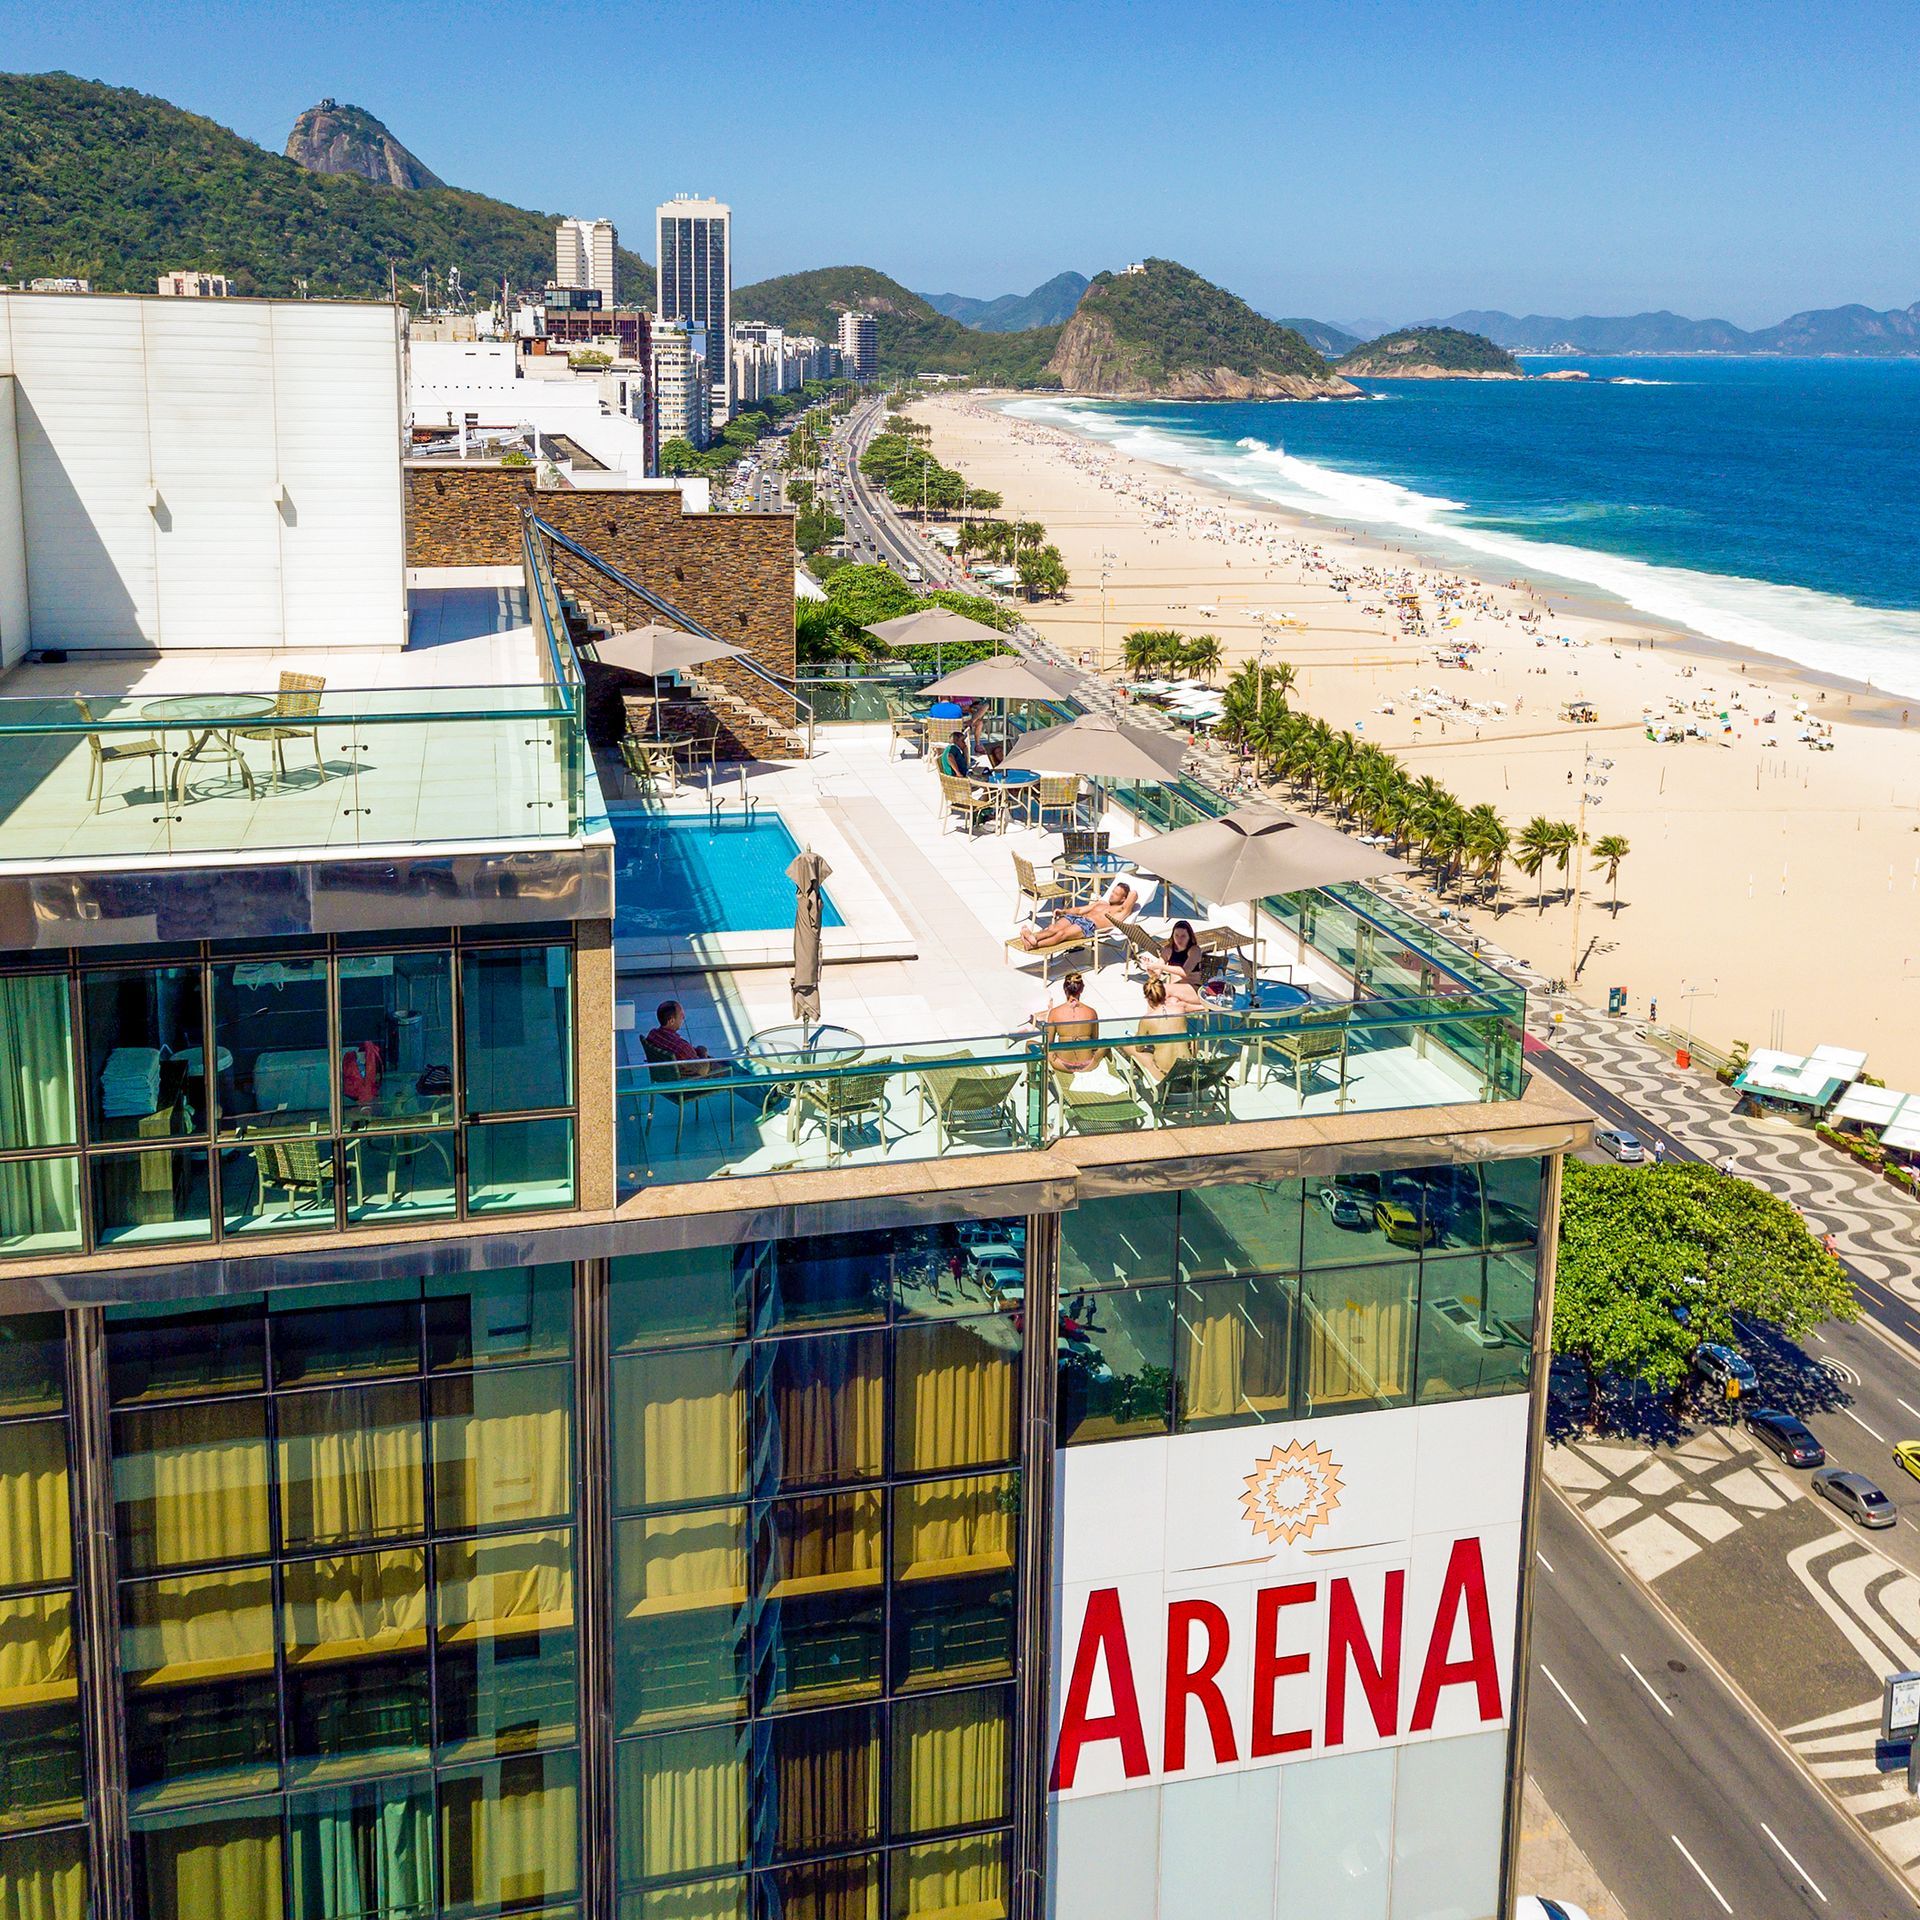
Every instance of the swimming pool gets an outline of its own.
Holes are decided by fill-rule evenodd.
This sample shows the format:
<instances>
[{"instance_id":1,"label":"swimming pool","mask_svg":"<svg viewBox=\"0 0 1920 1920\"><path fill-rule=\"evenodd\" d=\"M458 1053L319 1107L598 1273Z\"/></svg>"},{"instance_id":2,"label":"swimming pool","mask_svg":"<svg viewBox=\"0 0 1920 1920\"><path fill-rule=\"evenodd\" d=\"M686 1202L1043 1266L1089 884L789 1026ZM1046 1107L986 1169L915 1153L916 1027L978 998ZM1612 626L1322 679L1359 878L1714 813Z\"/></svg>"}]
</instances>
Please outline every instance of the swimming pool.
<instances>
[{"instance_id":1,"label":"swimming pool","mask_svg":"<svg viewBox=\"0 0 1920 1920\"><path fill-rule=\"evenodd\" d=\"M615 846L615 939L666 938L706 933L783 929L793 925L797 890L785 872L800 848L782 817L763 806L750 821L734 816L715 825L705 816L673 816L626 810L613 815ZM823 895L823 927L845 925L828 888Z\"/></svg>"}]
</instances>

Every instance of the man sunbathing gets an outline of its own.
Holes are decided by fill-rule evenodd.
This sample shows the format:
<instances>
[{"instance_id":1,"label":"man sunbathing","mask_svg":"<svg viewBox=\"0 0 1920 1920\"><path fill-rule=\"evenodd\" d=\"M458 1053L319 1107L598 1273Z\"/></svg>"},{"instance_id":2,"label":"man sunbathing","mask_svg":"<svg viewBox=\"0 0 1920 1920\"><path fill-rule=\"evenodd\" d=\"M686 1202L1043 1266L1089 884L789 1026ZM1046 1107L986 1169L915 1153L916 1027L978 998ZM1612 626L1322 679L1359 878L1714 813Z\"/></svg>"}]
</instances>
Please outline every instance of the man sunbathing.
<instances>
[{"instance_id":1,"label":"man sunbathing","mask_svg":"<svg viewBox=\"0 0 1920 1920\"><path fill-rule=\"evenodd\" d=\"M1106 897L1081 908L1056 911L1045 924L1036 922L1023 926L1015 937L1027 950L1044 950L1090 942L1098 931L1114 929L1118 922L1131 917L1139 902L1140 895L1126 880L1116 880Z\"/></svg>"}]
</instances>

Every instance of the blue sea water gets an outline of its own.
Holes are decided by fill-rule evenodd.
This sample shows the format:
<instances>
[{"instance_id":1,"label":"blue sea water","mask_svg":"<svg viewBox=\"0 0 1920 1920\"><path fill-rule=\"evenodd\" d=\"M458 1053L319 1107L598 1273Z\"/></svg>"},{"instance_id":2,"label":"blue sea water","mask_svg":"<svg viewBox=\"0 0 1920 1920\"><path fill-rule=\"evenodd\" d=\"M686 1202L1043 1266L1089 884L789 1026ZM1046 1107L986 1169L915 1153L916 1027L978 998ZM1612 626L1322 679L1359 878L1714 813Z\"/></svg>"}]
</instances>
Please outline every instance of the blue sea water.
<instances>
[{"instance_id":1,"label":"blue sea water","mask_svg":"<svg viewBox=\"0 0 1920 1920\"><path fill-rule=\"evenodd\" d=\"M1732 644L1920 697L1920 360L1527 358L1527 370L1582 369L1588 380L1366 382L1367 402L1131 404L1028 398L1008 411L1065 426L1250 496L1392 541L1488 577L1557 581Z\"/></svg>"}]
</instances>

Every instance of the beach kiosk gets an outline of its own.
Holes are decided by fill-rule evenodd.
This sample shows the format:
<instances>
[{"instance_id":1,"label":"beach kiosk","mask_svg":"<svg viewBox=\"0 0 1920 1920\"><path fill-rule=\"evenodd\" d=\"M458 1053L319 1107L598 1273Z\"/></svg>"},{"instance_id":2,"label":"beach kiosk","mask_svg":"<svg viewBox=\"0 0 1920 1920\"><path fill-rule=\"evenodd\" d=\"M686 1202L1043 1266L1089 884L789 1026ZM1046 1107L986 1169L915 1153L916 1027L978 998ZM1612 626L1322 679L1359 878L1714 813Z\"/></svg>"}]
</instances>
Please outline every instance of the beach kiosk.
<instances>
[{"instance_id":1,"label":"beach kiosk","mask_svg":"<svg viewBox=\"0 0 1920 1920\"><path fill-rule=\"evenodd\" d=\"M1865 1066L1865 1053L1823 1045L1804 1056L1768 1049L1756 1050L1733 1082L1734 1092L1761 1109L1789 1112L1811 1120L1823 1117L1842 1091L1858 1081Z\"/></svg>"}]
</instances>

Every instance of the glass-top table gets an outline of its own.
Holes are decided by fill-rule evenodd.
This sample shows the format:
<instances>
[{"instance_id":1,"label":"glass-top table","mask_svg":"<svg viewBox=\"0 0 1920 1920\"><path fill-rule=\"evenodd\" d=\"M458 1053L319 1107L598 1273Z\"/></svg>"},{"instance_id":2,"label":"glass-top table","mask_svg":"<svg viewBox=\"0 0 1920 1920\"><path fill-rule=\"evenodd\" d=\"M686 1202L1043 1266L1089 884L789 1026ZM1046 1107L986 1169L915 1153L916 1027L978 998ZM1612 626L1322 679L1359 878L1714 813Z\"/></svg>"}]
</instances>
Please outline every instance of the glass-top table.
<instances>
[{"instance_id":1,"label":"glass-top table","mask_svg":"<svg viewBox=\"0 0 1920 1920\"><path fill-rule=\"evenodd\" d=\"M738 1058L747 1071L784 1072L795 1066L842 1066L856 1061L866 1050L864 1038L850 1029L832 1024L793 1022L764 1029L750 1036L739 1049Z\"/></svg>"},{"instance_id":2,"label":"glass-top table","mask_svg":"<svg viewBox=\"0 0 1920 1920\"><path fill-rule=\"evenodd\" d=\"M186 770L189 764L209 762L236 767L239 779L250 798L256 794L253 774L232 734L238 724L263 719L272 714L278 704L275 695L196 694L165 697L145 702L140 711L143 719L162 724L184 725L189 729L188 744L176 757L168 783L170 797L177 802L186 794Z\"/></svg>"}]
</instances>

